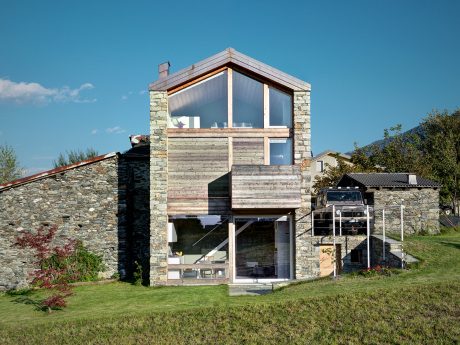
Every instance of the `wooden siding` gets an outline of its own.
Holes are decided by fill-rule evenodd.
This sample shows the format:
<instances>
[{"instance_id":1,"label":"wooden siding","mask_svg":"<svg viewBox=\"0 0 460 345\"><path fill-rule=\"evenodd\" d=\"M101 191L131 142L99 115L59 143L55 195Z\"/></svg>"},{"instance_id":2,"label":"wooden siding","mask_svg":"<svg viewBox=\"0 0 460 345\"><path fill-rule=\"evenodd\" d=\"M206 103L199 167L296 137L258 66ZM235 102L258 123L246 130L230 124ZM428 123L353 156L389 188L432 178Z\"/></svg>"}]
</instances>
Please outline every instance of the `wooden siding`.
<instances>
[{"instance_id":1,"label":"wooden siding","mask_svg":"<svg viewBox=\"0 0 460 345\"><path fill-rule=\"evenodd\" d=\"M231 193L232 209L292 209L299 208L301 203L300 192L300 170L298 166L275 166L253 165L233 165L231 175Z\"/></svg>"},{"instance_id":2,"label":"wooden siding","mask_svg":"<svg viewBox=\"0 0 460 345\"><path fill-rule=\"evenodd\" d=\"M230 212L228 161L228 138L168 138L168 214L226 214Z\"/></svg>"},{"instance_id":3,"label":"wooden siding","mask_svg":"<svg viewBox=\"0 0 460 345\"><path fill-rule=\"evenodd\" d=\"M259 137L282 138L292 137L292 130L287 128L267 128L263 129L247 128L214 128L210 129L204 128L183 129L177 128L167 128L168 138L180 138L178 137L188 138L197 137L195 138L218 137Z\"/></svg>"},{"instance_id":4,"label":"wooden siding","mask_svg":"<svg viewBox=\"0 0 460 345\"><path fill-rule=\"evenodd\" d=\"M264 164L264 138L233 138L233 164L240 165L260 165Z\"/></svg>"}]
</instances>

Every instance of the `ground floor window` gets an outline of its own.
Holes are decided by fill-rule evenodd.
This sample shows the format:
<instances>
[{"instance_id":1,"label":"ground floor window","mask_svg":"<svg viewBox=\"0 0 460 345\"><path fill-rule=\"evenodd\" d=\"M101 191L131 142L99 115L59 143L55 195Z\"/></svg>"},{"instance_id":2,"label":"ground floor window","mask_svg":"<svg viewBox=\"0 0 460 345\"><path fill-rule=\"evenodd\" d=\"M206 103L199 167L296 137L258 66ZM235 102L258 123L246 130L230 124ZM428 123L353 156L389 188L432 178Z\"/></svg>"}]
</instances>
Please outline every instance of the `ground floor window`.
<instances>
[{"instance_id":1,"label":"ground floor window","mask_svg":"<svg viewBox=\"0 0 460 345\"><path fill-rule=\"evenodd\" d=\"M292 244L291 227L291 219L287 216L282 217L247 217L235 218L235 275L236 279L290 279L292 275L291 272L291 248Z\"/></svg>"},{"instance_id":2,"label":"ground floor window","mask_svg":"<svg viewBox=\"0 0 460 345\"><path fill-rule=\"evenodd\" d=\"M168 231L168 244L169 248L168 265L168 279L223 279L228 277L228 217L216 215L194 216L186 215L188 216L172 216L169 218Z\"/></svg>"}]
</instances>

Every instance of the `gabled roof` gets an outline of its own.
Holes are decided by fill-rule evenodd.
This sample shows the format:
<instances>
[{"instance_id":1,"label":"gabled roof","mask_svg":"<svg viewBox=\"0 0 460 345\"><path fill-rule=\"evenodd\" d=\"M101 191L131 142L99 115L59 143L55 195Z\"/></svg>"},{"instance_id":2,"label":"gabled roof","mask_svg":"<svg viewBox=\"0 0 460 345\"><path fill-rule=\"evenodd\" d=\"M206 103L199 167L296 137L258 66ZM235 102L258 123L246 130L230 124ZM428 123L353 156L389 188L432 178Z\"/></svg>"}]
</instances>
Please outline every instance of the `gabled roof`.
<instances>
[{"instance_id":1,"label":"gabled roof","mask_svg":"<svg viewBox=\"0 0 460 345\"><path fill-rule=\"evenodd\" d=\"M312 159L315 160L319 158L327 155L334 156L338 155L339 156L345 159L351 159L351 156L338 152L330 150L326 150L326 151L321 152L313 157Z\"/></svg>"},{"instance_id":2,"label":"gabled roof","mask_svg":"<svg viewBox=\"0 0 460 345\"><path fill-rule=\"evenodd\" d=\"M118 155L117 151L95 157L79 162L69 165L60 167L42 172L29 176L8 182L0 185L0 192L7 189L28 183L45 178L76 168L90 164L104 160Z\"/></svg>"},{"instance_id":3,"label":"gabled roof","mask_svg":"<svg viewBox=\"0 0 460 345\"><path fill-rule=\"evenodd\" d=\"M281 71L254 59L239 52L232 48L229 48L219 53L163 78L154 82L149 85L149 90L154 91L166 91L212 71L226 65L235 65L282 85L294 91L309 91L311 88L310 84L287 74Z\"/></svg>"},{"instance_id":4,"label":"gabled roof","mask_svg":"<svg viewBox=\"0 0 460 345\"><path fill-rule=\"evenodd\" d=\"M417 175L416 178L416 184L409 184L409 173L349 173L342 176L341 180L337 184L337 186L357 186L371 188L390 188L394 187L413 188L437 188L442 187L440 183L427 179Z\"/></svg>"}]
</instances>

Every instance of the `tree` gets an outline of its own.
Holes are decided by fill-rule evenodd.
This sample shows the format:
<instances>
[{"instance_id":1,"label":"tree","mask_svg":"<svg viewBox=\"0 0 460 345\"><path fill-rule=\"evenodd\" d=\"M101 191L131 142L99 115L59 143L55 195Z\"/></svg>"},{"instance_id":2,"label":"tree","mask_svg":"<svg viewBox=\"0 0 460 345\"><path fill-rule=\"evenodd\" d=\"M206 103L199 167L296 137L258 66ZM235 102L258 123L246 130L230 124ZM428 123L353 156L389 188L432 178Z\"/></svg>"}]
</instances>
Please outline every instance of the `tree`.
<instances>
[{"instance_id":1,"label":"tree","mask_svg":"<svg viewBox=\"0 0 460 345\"><path fill-rule=\"evenodd\" d=\"M68 165L74 164L82 161L88 159L95 157L99 154L98 153L95 149L91 148L89 148L85 151L77 150L66 151L66 154L60 153L57 160L53 161L54 166L55 168Z\"/></svg>"},{"instance_id":2,"label":"tree","mask_svg":"<svg viewBox=\"0 0 460 345\"><path fill-rule=\"evenodd\" d=\"M16 179L22 177L23 171L19 164L17 157L14 150L11 146L4 144L6 145L0 145L0 184L8 182Z\"/></svg>"},{"instance_id":3,"label":"tree","mask_svg":"<svg viewBox=\"0 0 460 345\"><path fill-rule=\"evenodd\" d=\"M428 160L432 170L431 177L442 183L441 196L441 201L450 203L453 209L457 210L458 201L460 194L460 110L456 110L454 113L450 114L446 111L441 112L437 111L432 112L421 124L423 129L424 136L423 145L423 150Z\"/></svg>"}]
</instances>

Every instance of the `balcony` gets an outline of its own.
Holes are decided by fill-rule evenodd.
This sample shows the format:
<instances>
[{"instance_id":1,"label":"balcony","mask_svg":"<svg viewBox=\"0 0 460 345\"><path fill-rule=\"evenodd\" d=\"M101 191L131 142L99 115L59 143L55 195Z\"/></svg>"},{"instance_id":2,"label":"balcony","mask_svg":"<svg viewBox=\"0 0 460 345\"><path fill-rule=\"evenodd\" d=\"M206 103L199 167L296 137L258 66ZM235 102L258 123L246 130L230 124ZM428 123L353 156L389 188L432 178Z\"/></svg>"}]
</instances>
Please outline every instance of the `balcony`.
<instances>
[{"instance_id":1,"label":"balcony","mask_svg":"<svg viewBox=\"0 0 460 345\"><path fill-rule=\"evenodd\" d=\"M299 208L301 204L301 178L299 166L289 165L233 165L231 173L231 197L232 209L237 210L266 209L292 209Z\"/></svg>"}]
</instances>

